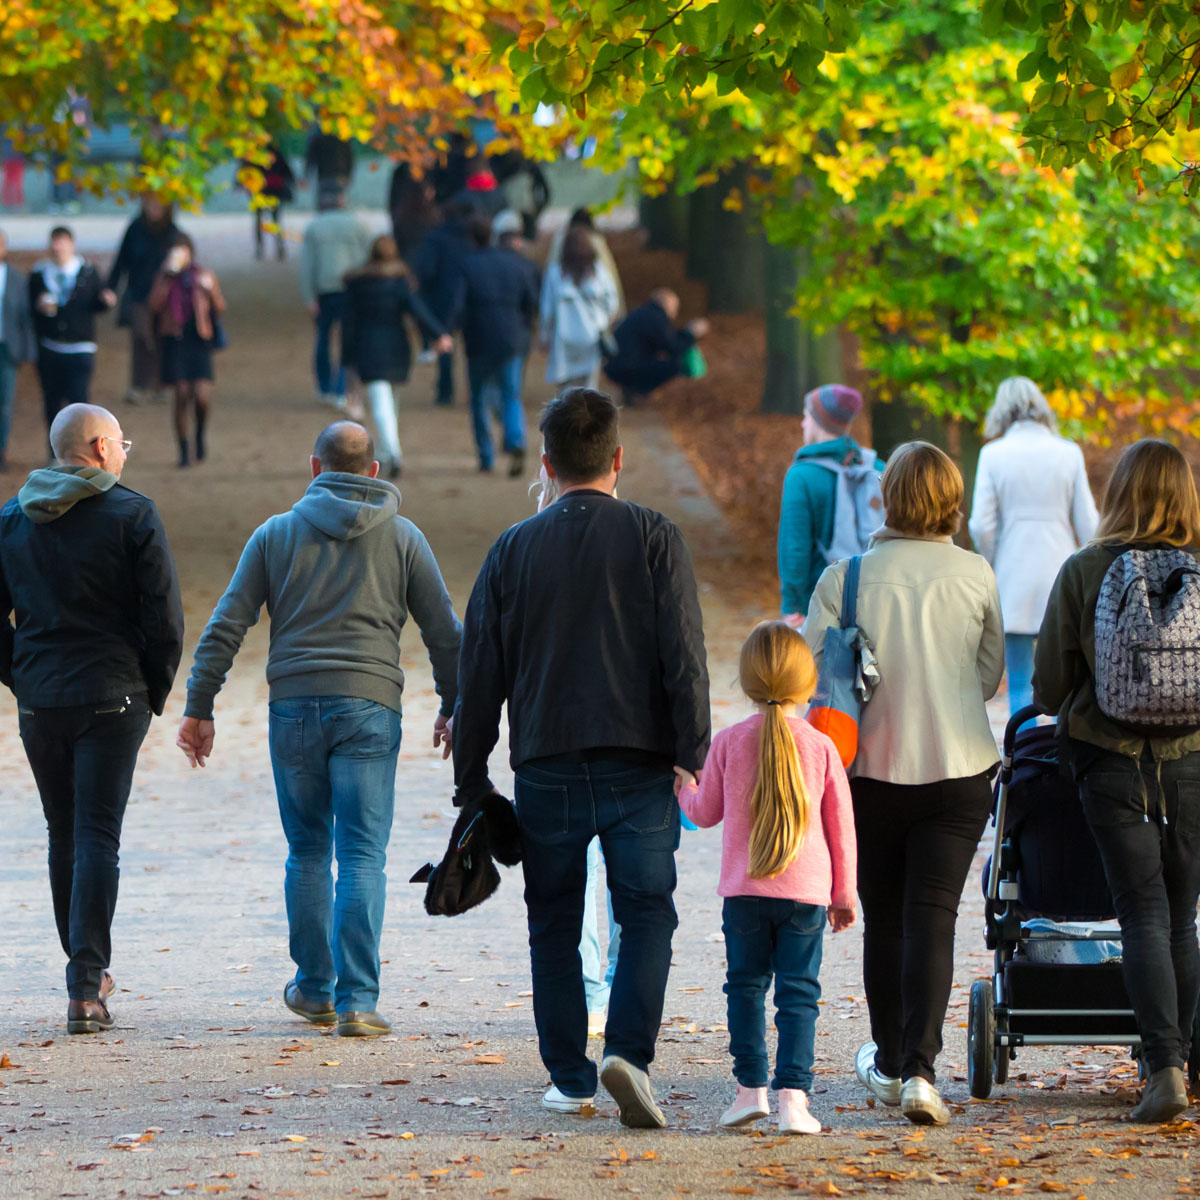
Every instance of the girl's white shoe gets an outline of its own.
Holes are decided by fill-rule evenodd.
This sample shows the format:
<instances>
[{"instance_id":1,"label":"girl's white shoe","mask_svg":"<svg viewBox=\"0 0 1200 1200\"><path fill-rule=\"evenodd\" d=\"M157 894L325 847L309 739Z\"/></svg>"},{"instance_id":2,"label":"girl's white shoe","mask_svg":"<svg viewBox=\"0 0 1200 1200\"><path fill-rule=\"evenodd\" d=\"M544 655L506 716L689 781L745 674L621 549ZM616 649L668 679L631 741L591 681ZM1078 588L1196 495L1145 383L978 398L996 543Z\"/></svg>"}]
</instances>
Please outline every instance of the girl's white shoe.
<instances>
[{"instance_id":1,"label":"girl's white shoe","mask_svg":"<svg viewBox=\"0 0 1200 1200\"><path fill-rule=\"evenodd\" d=\"M806 1092L799 1089L780 1089L778 1093L779 1109L779 1129L781 1134L815 1134L822 1131L821 1123L809 1112Z\"/></svg>"},{"instance_id":2,"label":"girl's white shoe","mask_svg":"<svg viewBox=\"0 0 1200 1200\"><path fill-rule=\"evenodd\" d=\"M748 1088L739 1084L734 1102L721 1118L720 1126L724 1128L738 1128L752 1123L769 1116L768 1092L766 1087L756 1088Z\"/></svg>"}]
</instances>

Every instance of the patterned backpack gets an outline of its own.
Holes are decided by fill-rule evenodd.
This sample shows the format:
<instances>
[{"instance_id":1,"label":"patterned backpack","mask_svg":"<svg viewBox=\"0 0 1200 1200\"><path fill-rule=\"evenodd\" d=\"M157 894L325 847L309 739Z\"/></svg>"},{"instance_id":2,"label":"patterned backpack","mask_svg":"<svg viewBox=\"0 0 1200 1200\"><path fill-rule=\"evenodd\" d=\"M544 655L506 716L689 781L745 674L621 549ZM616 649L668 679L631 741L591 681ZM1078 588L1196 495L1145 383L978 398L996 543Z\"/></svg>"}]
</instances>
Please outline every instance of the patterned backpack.
<instances>
[{"instance_id":1,"label":"patterned backpack","mask_svg":"<svg viewBox=\"0 0 1200 1200\"><path fill-rule=\"evenodd\" d=\"M1104 577L1095 609L1095 679L1097 700L1102 711L1116 722L1165 734L1169 729L1200 728L1200 563L1184 550L1131 550L1117 556Z\"/></svg>"}]
</instances>

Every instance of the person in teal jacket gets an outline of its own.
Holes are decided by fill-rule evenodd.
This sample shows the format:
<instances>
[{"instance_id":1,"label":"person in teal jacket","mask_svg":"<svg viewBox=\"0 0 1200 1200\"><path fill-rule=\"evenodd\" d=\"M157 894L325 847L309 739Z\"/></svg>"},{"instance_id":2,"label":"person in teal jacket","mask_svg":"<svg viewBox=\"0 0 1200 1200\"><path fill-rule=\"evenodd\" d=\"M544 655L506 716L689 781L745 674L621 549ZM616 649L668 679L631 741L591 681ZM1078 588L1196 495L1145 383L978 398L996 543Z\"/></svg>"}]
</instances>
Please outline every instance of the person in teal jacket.
<instances>
[{"instance_id":1,"label":"person in teal jacket","mask_svg":"<svg viewBox=\"0 0 1200 1200\"><path fill-rule=\"evenodd\" d=\"M819 577L829 564L820 547L829 545L833 536L838 476L814 460L827 459L837 463L856 462L862 451L848 433L854 420L862 410L863 398L855 389L837 384L819 387L806 395L802 431L805 443L798 451L784 478L778 536L777 560L781 586L781 607L784 619L797 628L802 624ZM876 459L877 470L883 471L884 463Z\"/></svg>"}]
</instances>

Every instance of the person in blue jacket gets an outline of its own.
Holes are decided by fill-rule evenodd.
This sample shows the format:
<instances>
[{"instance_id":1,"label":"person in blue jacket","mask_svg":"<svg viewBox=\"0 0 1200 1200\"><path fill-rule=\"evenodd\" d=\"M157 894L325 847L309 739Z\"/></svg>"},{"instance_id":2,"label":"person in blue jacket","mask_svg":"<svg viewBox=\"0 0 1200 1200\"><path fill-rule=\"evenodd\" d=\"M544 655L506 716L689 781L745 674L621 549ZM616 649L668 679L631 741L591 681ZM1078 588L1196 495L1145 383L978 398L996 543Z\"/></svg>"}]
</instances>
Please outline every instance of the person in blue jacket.
<instances>
[{"instance_id":1,"label":"person in blue jacket","mask_svg":"<svg viewBox=\"0 0 1200 1200\"><path fill-rule=\"evenodd\" d=\"M777 563L781 586L781 607L784 619L797 628L802 624L819 577L829 563L820 547L829 545L833 537L838 476L816 460L826 459L842 465L860 461L863 451L849 435L852 424L863 408L862 394L847 386L836 384L815 389L806 395L802 431L805 444L797 451L784 479L778 535ZM876 468L881 472L885 464L876 458Z\"/></svg>"}]
</instances>

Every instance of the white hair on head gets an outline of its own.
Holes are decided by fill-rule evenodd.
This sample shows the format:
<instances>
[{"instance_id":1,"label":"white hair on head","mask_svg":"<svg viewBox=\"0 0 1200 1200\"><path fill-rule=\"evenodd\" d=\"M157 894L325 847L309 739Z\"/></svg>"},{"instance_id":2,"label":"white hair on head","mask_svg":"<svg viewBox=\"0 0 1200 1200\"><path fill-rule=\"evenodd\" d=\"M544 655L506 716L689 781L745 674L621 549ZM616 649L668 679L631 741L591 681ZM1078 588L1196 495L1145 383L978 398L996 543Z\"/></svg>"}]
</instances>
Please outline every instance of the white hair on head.
<instances>
[{"instance_id":1,"label":"white hair on head","mask_svg":"<svg viewBox=\"0 0 1200 1200\"><path fill-rule=\"evenodd\" d=\"M983 431L985 439L993 439L1002 436L1016 421L1037 421L1056 433L1059 421L1038 385L1026 376L1015 376L1004 380L998 387L995 399L986 416Z\"/></svg>"}]
</instances>

